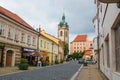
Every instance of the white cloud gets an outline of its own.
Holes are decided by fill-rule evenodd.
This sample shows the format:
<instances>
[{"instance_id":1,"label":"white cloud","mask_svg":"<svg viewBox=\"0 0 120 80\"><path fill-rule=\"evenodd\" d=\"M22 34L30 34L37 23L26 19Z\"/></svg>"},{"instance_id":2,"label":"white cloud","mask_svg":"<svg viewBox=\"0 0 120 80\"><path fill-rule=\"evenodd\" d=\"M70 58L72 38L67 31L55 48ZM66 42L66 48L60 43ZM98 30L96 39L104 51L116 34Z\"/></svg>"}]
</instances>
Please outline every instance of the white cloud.
<instances>
[{"instance_id":1,"label":"white cloud","mask_svg":"<svg viewBox=\"0 0 120 80\"><path fill-rule=\"evenodd\" d=\"M66 17L66 21L68 22L70 29L69 29L70 34L69 41L72 41L74 39L75 35L80 34L84 34L82 33L88 34L89 38L91 39L94 33L94 31L93 27L92 20L96 12L95 11L95 4L94 6L93 0L60 0L36 0L32 1L28 0L0 0L0 5L15 13L25 20L27 22L32 26L35 28L39 27L40 24L41 26L41 28L46 30L48 33L53 35L57 37L57 26L61 19L63 12L65 13Z\"/></svg>"}]
</instances>

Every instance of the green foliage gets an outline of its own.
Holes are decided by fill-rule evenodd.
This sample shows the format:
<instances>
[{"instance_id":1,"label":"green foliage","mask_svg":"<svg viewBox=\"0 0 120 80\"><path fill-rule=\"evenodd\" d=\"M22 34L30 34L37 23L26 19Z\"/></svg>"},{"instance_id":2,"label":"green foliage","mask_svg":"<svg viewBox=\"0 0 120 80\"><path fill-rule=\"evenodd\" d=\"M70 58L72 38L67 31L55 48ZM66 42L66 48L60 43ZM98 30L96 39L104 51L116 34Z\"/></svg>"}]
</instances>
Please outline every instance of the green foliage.
<instances>
[{"instance_id":1,"label":"green foliage","mask_svg":"<svg viewBox=\"0 0 120 80\"><path fill-rule=\"evenodd\" d=\"M73 59L77 59L82 58L85 52L84 51L82 52L75 52L71 55L69 55L67 56L67 60L71 60L71 57Z\"/></svg>"},{"instance_id":2,"label":"green foliage","mask_svg":"<svg viewBox=\"0 0 120 80\"><path fill-rule=\"evenodd\" d=\"M42 66L46 66L48 64L46 62L42 62Z\"/></svg>"},{"instance_id":3,"label":"green foliage","mask_svg":"<svg viewBox=\"0 0 120 80\"><path fill-rule=\"evenodd\" d=\"M63 63L65 61L61 59L60 62L61 63Z\"/></svg>"},{"instance_id":4,"label":"green foliage","mask_svg":"<svg viewBox=\"0 0 120 80\"><path fill-rule=\"evenodd\" d=\"M63 41L64 49L64 56L68 55L69 49L68 47L68 43L67 43Z\"/></svg>"},{"instance_id":5,"label":"green foliage","mask_svg":"<svg viewBox=\"0 0 120 80\"><path fill-rule=\"evenodd\" d=\"M28 60L24 58L21 58L20 64L21 62L21 64L24 63L28 63Z\"/></svg>"},{"instance_id":6,"label":"green foliage","mask_svg":"<svg viewBox=\"0 0 120 80\"><path fill-rule=\"evenodd\" d=\"M29 67L28 62L28 60L24 58L21 58L20 64L19 64L18 68L21 70L28 70L28 65Z\"/></svg>"},{"instance_id":7,"label":"green foliage","mask_svg":"<svg viewBox=\"0 0 120 80\"><path fill-rule=\"evenodd\" d=\"M59 64L58 60L55 60L55 64Z\"/></svg>"},{"instance_id":8,"label":"green foliage","mask_svg":"<svg viewBox=\"0 0 120 80\"><path fill-rule=\"evenodd\" d=\"M19 69L22 70L28 70L28 66L30 66L26 63L21 63L23 64L19 64Z\"/></svg>"},{"instance_id":9,"label":"green foliage","mask_svg":"<svg viewBox=\"0 0 120 80\"><path fill-rule=\"evenodd\" d=\"M84 66L87 66L88 63L85 61L83 62Z\"/></svg>"}]
</instances>

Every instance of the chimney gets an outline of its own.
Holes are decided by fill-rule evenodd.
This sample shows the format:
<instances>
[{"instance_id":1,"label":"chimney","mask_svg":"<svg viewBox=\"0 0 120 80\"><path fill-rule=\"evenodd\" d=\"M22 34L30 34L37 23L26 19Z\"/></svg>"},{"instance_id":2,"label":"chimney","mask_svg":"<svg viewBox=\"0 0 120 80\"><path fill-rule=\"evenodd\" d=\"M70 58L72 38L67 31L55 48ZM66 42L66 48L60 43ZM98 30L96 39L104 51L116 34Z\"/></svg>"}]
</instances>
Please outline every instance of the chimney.
<instances>
[{"instance_id":1,"label":"chimney","mask_svg":"<svg viewBox=\"0 0 120 80\"><path fill-rule=\"evenodd\" d=\"M39 26L39 32L41 32L41 28Z\"/></svg>"},{"instance_id":2,"label":"chimney","mask_svg":"<svg viewBox=\"0 0 120 80\"><path fill-rule=\"evenodd\" d=\"M38 31L38 28L36 28L36 31Z\"/></svg>"}]
</instances>

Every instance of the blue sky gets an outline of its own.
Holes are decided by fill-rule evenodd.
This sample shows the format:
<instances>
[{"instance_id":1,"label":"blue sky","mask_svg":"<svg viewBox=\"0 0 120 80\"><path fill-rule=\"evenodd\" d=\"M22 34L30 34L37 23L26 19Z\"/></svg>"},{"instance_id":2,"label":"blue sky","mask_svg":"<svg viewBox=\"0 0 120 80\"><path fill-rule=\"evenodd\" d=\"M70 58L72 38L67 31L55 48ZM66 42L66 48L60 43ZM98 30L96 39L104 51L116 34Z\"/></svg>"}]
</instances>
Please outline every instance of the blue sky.
<instances>
[{"instance_id":1,"label":"blue sky","mask_svg":"<svg viewBox=\"0 0 120 80\"><path fill-rule=\"evenodd\" d=\"M70 42L74 39L77 34L88 34L89 39L92 39L94 36L94 27L92 21L96 13L96 7L94 3L94 0L0 0L0 5L5 8L9 10L18 15L28 23L35 28L38 28L40 25L42 30L43 29L47 31L46 32L57 37L57 26L61 20L63 13L65 13L66 19L69 25L69 34Z\"/></svg>"}]
</instances>

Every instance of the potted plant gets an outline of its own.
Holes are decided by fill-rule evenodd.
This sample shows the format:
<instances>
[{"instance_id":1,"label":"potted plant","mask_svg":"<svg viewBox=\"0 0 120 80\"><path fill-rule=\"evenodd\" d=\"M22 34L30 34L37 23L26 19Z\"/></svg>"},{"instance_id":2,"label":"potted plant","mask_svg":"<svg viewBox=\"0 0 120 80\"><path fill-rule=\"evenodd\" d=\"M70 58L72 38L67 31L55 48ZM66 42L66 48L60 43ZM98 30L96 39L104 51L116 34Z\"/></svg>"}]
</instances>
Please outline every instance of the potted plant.
<instances>
[{"instance_id":1,"label":"potted plant","mask_svg":"<svg viewBox=\"0 0 120 80\"><path fill-rule=\"evenodd\" d=\"M87 66L88 63L85 61L83 62L84 66Z\"/></svg>"},{"instance_id":2,"label":"potted plant","mask_svg":"<svg viewBox=\"0 0 120 80\"><path fill-rule=\"evenodd\" d=\"M21 70L28 70L28 65L29 67L28 62L28 60L24 58L21 58L20 64L19 64L18 68Z\"/></svg>"}]
</instances>

